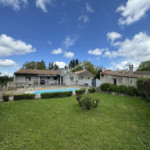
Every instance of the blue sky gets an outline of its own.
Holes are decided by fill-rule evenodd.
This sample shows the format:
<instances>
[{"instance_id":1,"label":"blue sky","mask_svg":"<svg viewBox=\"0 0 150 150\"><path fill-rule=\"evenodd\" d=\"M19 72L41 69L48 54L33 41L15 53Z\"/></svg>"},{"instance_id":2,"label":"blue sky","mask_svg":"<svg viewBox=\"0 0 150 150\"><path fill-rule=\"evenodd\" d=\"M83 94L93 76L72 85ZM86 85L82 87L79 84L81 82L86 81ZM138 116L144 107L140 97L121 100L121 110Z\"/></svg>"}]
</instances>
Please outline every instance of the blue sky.
<instances>
[{"instance_id":1,"label":"blue sky","mask_svg":"<svg viewBox=\"0 0 150 150\"><path fill-rule=\"evenodd\" d=\"M34 0L0 0L0 72L4 75L11 75L21 67L25 61L38 61L45 60L47 67L49 62L56 62L61 67L69 63L71 59L75 59L77 58L81 61L88 60L96 66L102 65L108 69L116 70L117 68L122 69L127 69L129 64L133 64L135 69L138 67L139 63L150 59L150 0L117 0L113 1L107 0Z\"/></svg>"}]
</instances>

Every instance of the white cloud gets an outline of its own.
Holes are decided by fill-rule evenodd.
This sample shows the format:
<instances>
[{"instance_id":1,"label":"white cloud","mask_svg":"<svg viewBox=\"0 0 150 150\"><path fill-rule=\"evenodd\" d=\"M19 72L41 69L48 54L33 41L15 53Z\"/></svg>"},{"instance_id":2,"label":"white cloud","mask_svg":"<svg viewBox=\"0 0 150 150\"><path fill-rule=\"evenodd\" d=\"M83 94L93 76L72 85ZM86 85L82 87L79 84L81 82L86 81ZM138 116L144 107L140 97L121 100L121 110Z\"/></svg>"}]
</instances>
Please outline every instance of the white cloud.
<instances>
[{"instance_id":1,"label":"white cloud","mask_svg":"<svg viewBox=\"0 0 150 150\"><path fill-rule=\"evenodd\" d=\"M150 0L128 0L126 4L126 6L122 5L117 8L117 12L121 12L122 18L119 18L118 22L120 26L121 25L129 25L139 20L143 17L144 17L146 12L150 9Z\"/></svg>"},{"instance_id":2,"label":"white cloud","mask_svg":"<svg viewBox=\"0 0 150 150\"><path fill-rule=\"evenodd\" d=\"M51 44L53 43L49 40L47 41L50 46Z\"/></svg>"},{"instance_id":3,"label":"white cloud","mask_svg":"<svg viewBox=\"0 0 150 150\"><path fill-rule=\"evenodd\" d=\"M145 33L141 32L138 34L137 34L132 38L134 39L127 39L123 42L118 42L118 44L115 43L115 45L119 46L119 47L118 51L114 51L110 52L110 51L105 52L104 56L111 57L109 58L113 57L117 57L120 56L125 57L132 60L140 62L143 61L149 60L150 58L150 36Z\"/></svg>"},{"instance_id":4,"label":"white cloud","mask_svg":"<svg viewBox=\"0 0 150 150\"><path fill-rule=\"evenodd\" d=\"M54 0L36 0L36 7L38 7L42 9L44 13L45 12L48 12L46 8L46 4L50 4L48 5L54 6L53 1L56 1Z\"/></svg>"},{"instance_id":5,"label":"white cloud","mask_svg":"<svg viewBox=\"0 0 150 150\"><path fill-rule=\"evenodd\" d=\"M58 68L65 68L63 67L67 66L67 64L63 62L59 62L57 61L53 63L56 64L60 67Z\"/></svg>"},{"instance_id":6,"label":"white cloud","mask_svg":"<svg viewBox=\"0 0 150 150\"><path fill-rule=\"evenodd\" d=\"M21 4L26 5L28 4L28 1L26 0L0 0L0 5L6 6L10 6L14 9L12 10L19 11L21 8Z\"/></svg>"},{"instance_id":7,"label":"white cloud","mask_svg":"<svg viewBox=\"0 0 150 150\"><path fill-rule=\"evenodd\" d=\"M118 70L116 69L123 70L129 70L129 65L133 65L133 70L135 71L138 67L140 63L139 61L135 61L133 60L130 59L122 61L119 63L113 63L112 69L113 68L112 70Z\"/></svg>"},{"instance_id":8,"label":"white cloud","mask_svg":"<svg viewBox=\"0 0 150 150\"><path fill-rule=\"evenodd\" d=\"M61 54L62 53L62 49L60 48L56 49L58 50L53 50L51 54Z\"/></svg>"},{"instance_id":9,"label":"white cloud","mask_svg":"<svg viewBox=\"0 0 150 150\"><path fill-rule=\"evenodd\" d=\"M18 65L18 64L11 60L7 59L0 59L0 68L7 67L17 67Z\"/></svg>"},{"instance_id":10,"label":"white cloud","mask_svg":"<svg viewBox=\"0 0 150 150\"><path fill-rule=\"evenodd\" d=\"M82 18L84 22L90 21L89 20L88 16L81 15L79 18L79 20L82 20Z\"/></svg>"},{"instance_id":11,"label":"white cloud","mask_svg":"<svg viewBox=\"0 0 150 150\"><path fill-rule=\"evenodd\" d=\"M74 53L65 51L64 56L65 57L70 58L74 57Z\"/></svg>"},{"instance_id":12,"label":"white cloud","mask_svg":"<svg viewBox=\"0 0 150 150\"><path fill-rule=\"evenodd\" d=\"M13 73L10 73L6 71L5 71L1 73L0 76L8 76L12 77L13 75Z\"/></svg>"},{"instance_id":13,"label":"white cloud","mask_svg":"<svg viewBox=\"0 0 150 150\"><path fill-rule=\"evenodd\" d=\"M57 23L61 24L65 22L66 20L66 18L67 14L65 13L61 13L62 16L60 21Z\"/></svg>"},{"instance_id":14,"label":"white cloud","mask_svg":"<svg viewBox=\"0 0 150 150\"><path fill-rule=\"evenodd\" d=\"M28 45L24 42L23 42L20 40L16 40L11 37L8 36L4 34L3 34L1 35L0 36L0 57L7 56L16 55L20 55L33 52L37 51L35 50L37 49L31 47L33 46L29 44Z\"/></svg>"},{"instance_id":15,"label":"white cloud","mask_svg":"<svg viewBox=\"0 0 150 150\"><path fill-rule=\"evenodd\" d=\"M73 38L72 38L69 36L67 36L63 43L63 44L68 50L69 47L74 45L78 38L78 36L76 36Z\"/></svg>"},{"instance_id":16,"label":"white cloud","mask_svg":"<svg viewBox=\"0 0 150 150\"><path fill-rule=\"evenodd\" d=\"M117 39L120 38L122 38L122 35L116 32L108 32L107 37L108 41L110 39L112 42Z\"/></svg>"},{"instance_id":17,"label":"white cloud","mask_svg":"<svg viewBox=\"0 0 150 150\"><path fill-rule=\"evenodd\" d=\"M106 50L107 49L101 49L97 48L94 50L90 50L89 49L88 54L98 55L102 55L102 52Z\"/></svg>"},{"instance_id":18,"label":"white cloud","mask_svg":"<svg viewBox=\"0 0 150 150\"><path fill-rule=\"evenodd\" d=\"M94 11L89 3L86 3L86 7L87 11L88 11L93 13Z\"/></svg>"}]
</instances>

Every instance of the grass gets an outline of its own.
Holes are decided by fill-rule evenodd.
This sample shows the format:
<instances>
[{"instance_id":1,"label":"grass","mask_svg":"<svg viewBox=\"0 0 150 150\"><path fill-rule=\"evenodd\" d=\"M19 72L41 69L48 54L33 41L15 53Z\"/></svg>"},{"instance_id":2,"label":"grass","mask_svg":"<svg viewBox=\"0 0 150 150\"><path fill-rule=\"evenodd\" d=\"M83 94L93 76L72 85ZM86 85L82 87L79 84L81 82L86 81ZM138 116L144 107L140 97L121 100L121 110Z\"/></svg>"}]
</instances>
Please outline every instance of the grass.
<instances>
[{"instance_id":1,"label":"grass","mask_svg":"<svg viewBox=\"0 0 150 150\"><path fill-rule=\"evenodd\" d=\"M0 148L4 149L17 150L23 149L32 150L82 150L107 150L111 149L116 150L120 149L127 150L146 150L150 149L150 106L139 98L124 97L99 93L95 93L91 95L99 98L100 102L98 108L93 110L87 111L82 111L77 102L75 96L70 97L66 98L34 100L23 100L19 101L7 102L0 103Z\"/></svg>"}]
</instances>

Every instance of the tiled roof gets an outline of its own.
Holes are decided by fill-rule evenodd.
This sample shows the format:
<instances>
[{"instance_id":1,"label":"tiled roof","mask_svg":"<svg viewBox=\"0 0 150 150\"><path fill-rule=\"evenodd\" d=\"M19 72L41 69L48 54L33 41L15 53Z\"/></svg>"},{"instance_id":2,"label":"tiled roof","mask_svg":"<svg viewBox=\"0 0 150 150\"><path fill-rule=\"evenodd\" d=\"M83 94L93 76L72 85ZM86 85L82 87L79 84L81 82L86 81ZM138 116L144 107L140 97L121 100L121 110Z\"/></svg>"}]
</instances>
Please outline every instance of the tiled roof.
<instances>
[{"instance_id":1,"label":"tiled roof","mask_svg":"<svg viewBox=\"0 0 150 150\"><path fill-rule=\"evenodd\" d=\"M121 74L123 74L127 71L125 70L117 70L115 71L108 71L108 73Z\"/></svg>"},{"instance_id":2,"label":"tiled roof","mask_svg":"<svg viewBox=\"0 0 150 150\"><path fill-rule=\"evenodd\" d=\"M81 70L83 71L77 71L73 73L78 74L88 71L86 70Z\"/></svg>"},{"instance_id":3,"label":"tiled roof","mask_svg":"<svg viewBox=\"0 0 150 150\"><path fill-rule=\"evenodd\" d=\"M150 75L150 71L137 71L132 73L135 75ZM130 72L125 73L128 74Z\"/></svg>"},{"instance_id":4,"label":"tiled roof","mask_svg":"<svg viewBox=\"0 0 150 150\"><path fill-rule=\"evenodd\" d=\"M105 73L101 72L100 75L105 75L116 76L123 77L136 78L140 78L142 76L138 75L132 75L124 74L120 74L108 73L110 72Z\"/></svg>"},{"instance_id":5,"label":"tiled roof","mask_svg":"<svg viewBox=\"0 0 150 150\"><path fill-rule=\"evenodd\" d=\"M20 70L14 73L15 74L39 74L52 75L59 75L56 71L52 70L41 70L27 69L20 69Z\"/></svg>"}]
</instances>

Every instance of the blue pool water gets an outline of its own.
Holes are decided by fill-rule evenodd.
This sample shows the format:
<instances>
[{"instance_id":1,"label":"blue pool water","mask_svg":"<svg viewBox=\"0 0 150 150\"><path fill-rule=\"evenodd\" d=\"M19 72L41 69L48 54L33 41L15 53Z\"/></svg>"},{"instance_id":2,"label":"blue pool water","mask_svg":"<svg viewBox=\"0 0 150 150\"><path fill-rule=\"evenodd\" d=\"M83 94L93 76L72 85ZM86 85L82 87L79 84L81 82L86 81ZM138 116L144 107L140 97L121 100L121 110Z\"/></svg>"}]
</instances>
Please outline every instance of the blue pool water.
<instances>
[{"instance_id":1,"label":"blue pool water","mask_svg":"<svg viewBox=\"0 0 150 150\"><path fill-rule=\"evenodd\" d=\"M69 89L61 89L49 90L35 91L34 90L34 94L48 93L55 92L61 92L70 91L75 92L75 90L79 90L75 88L71 88Z\"/></svg>"}]
</instances>

